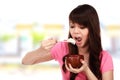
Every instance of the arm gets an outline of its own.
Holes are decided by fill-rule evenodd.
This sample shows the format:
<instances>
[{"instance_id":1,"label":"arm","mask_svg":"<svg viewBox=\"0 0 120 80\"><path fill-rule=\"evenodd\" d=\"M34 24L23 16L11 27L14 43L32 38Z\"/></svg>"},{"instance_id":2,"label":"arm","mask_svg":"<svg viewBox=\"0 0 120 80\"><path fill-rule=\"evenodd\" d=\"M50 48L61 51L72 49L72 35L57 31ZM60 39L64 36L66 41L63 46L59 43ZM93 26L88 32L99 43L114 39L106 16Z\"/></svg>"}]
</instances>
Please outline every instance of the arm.
<instances>
[{"instance_id":1,"label":"arm","mask_svg":"<svg viewBox=\"0 0 120 80\"><path fill-rule=\"evenodd\" d=\"M22 60L22 64L28 65L33 64L34 64L46 61L52 60L52 57L50 51L52 47L56 44L56 40L54 39L47 39L49 40L45 40L41 42L41 44L40 48L37 49L33 51L28 52L23 58Z\"/></svg>"},{"instance_id":2,"label":"arm","mask_svg":"<svg viewBox=\"0 0 120 80\"><path fill-rule=\"evenodd\" d=\"M102 80L114 80L113 74L113 70L109 70L111 71L104 72L102 75Z\"/></svg>"},{"instance_id":3,"label":"arm","mask_svg":"<svg viewBox=\"0 0 120 80\"><path fill-rule=\"evenodd\" d=\"M113 70L112 70L102 73L102 80L114 80L113 77ZM87 68L85 73L86 73L87 78L88 76L88 80L98 80L95 76L91 71L89 68Z\"/></svg>"},{"instance_id":4,"label":"arm","mask_svg":"<svg viewBox=\"0 0 120 80\"><path fill-rule=\"evenodd\" d=\"M89 67L86 67L86 71L85 72L88 79L89 80L99 80L97 78L90 69Z\"/></svg>"},{"instance_id":5,"label":"arm","mask_svg":"<svg viewBox=\"0 0 120 80\"><path fill-rule=\"evenodd\" d=\"M103 51L102 55L103 55L101 63L102 68L101 66L102 76L102 80L114 80L114 74L113 76L114 67L112 57L108 52L104 51Z\"/></svg>"}]
</instances>

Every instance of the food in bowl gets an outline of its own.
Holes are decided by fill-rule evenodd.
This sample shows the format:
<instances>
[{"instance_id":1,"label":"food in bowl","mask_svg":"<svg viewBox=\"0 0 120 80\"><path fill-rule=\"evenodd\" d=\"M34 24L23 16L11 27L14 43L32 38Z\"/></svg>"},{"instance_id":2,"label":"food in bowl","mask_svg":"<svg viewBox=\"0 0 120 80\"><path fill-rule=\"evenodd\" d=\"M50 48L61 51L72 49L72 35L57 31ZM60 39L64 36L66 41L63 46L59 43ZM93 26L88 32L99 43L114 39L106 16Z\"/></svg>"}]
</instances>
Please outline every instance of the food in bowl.
<instances>
[{"instance_id":1,"label":"food in bowl","mask_svg":"<svg viewBox=\"0 0 120 80\"><path fill-rule=\"evenodd\" d=\"M82 55L67 55L65 59L66 59L67 67L68 65L68 68L70 63L72 67L75 68L80 68L82 66L82 62L81 64L80 59L83 59L84 61L84 56Z\"/></svg>"}]
</instances>

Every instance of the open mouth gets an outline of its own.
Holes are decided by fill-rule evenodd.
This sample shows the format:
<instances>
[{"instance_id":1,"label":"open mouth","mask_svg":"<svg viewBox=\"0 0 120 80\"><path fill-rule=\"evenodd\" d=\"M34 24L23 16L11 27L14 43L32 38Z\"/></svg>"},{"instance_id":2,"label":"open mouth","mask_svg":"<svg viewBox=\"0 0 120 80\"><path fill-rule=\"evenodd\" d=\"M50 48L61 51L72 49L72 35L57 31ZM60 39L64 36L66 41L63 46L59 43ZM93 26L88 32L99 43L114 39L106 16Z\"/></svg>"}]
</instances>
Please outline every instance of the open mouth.
<instances>
[{"instance_id":1,"label":"open mouth","mask_svg":"<svg viewBox=\"0 0 120 80\"><path fill-rule=\"evenodd\" d=\"M79 42L83 39L80 37L75 37L75 39L78 43Z\"/></svg>"}]
</instances>

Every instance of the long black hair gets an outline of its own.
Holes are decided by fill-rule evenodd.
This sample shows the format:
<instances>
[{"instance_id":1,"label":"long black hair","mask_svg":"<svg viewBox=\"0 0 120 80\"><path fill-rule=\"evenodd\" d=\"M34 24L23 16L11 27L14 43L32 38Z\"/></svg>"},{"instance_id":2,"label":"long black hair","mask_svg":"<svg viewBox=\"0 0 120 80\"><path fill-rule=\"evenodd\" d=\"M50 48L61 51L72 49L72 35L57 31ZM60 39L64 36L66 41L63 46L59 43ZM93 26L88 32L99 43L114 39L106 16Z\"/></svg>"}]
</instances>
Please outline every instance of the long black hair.
<instances>
[{"instance_id":1,"label":"long black hair","mask_svg":"<svg viewBox=\"0 0 120 80\"><path fill-rule=\"evenodd\" d=\"M100 29L100 24L97 12L94 7L91 7L93 6L86 4L81 5L78 6L74 9L73 9L69 15L69 20L73 22L73 23L77 23L82 25L88 28L89 32L88 41L89 49L88 47L89 55L89 66L94 75L100 80L102 80L102 75L100 70L101 60L102 55L101 57L100 54L102 50L101 40ZM69 53L67 54L78 54L78 52L79 54L78 49L76 45L71 45L73 44L68 43ZM70 75L70 80L75 80L75 78L77 74L75 74L71 72ZM63 69L65 73L66 71L65 64L63 64ZM69 34L68 38L71 38L72 37L70 33ZM65 55L63 58L63 63L65 60Z\"/></svg>"}]
</instances>

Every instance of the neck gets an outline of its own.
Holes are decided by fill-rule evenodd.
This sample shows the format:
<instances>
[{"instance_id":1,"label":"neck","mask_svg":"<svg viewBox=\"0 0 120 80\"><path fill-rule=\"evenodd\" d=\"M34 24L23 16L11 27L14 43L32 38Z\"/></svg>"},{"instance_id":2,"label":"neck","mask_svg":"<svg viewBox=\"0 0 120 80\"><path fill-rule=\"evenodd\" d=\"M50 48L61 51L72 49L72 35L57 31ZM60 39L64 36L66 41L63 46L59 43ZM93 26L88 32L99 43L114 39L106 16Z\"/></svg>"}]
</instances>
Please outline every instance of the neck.
<instances>
[{"instance_id":1,"label":"neck","mask_svg":"<svg viewBox=\"0 0 120 80\"><path fill-rule=\"evenodd\" d=\"M88 47L83 47L85 48L79 48L79 54L82 55L88 54Z\"/></svg>"}]
</instances>

